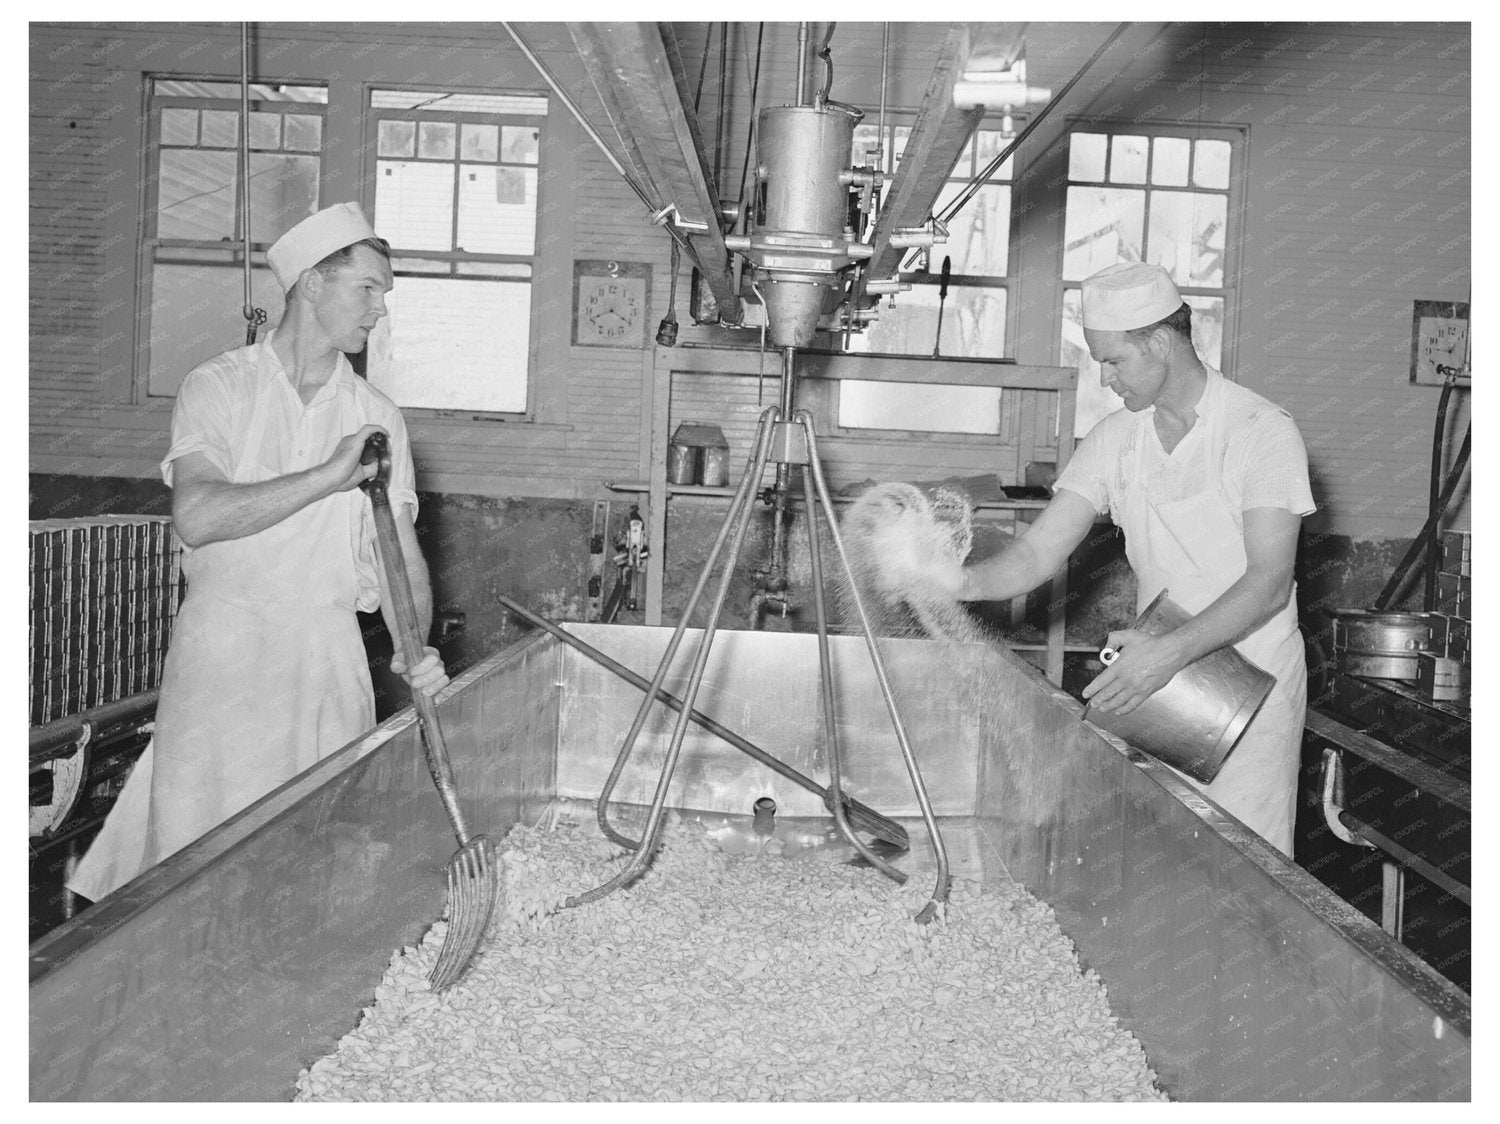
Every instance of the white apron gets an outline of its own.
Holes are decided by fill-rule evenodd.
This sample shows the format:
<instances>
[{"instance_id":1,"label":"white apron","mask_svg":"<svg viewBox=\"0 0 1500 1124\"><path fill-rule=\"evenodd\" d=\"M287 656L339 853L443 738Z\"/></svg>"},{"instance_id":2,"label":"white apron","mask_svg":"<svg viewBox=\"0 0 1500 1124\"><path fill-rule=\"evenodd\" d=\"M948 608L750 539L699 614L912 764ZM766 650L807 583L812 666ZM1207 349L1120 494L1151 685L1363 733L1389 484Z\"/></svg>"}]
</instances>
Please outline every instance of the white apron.
<instances>
[{"instance_id":1,"label":"white apron","mask_svg":"<svg viewBox=\"0 0 1500 1124\"><path fill-rule=\"evenodd\" d=\"M1138 580L1138 613L1164 588L1174 602L1190 613L1202 612L1247 571L1240 514L1225 495L1223 475L1225 454L1219 372L1208 367L1208 382L1200 406L1201 443L1192 446L1193 430L1174 448L1172 456L1202 457L1201 491L1170 502L1156 503L1146 491L1147 441L1159 441L1151 414L1134 432L1134 457L1128 454L1123 499L1116 514L1126 537L1126 555ZM1232 647L1276 678L1275 687L1210 785L1179 774L1290 857L1307 684L1303 643L1298 627L1294 588L1288 602L1271 620Z\"/></svg>"},{"instance_id":2,"label":"white apron","mask_svg":"<svg viewBox=\"0 0 1500 1124\"><path fill-rule=\"evenodd\" d=\"M95 902L370 728L375 723L371 680L355 607L360 593L354 558L368 518L361 490L328 496L253 536L199 547L184 563L190 585L175 622L164 669L153 738L128 779L102 830L67 885ZM237 448L232 478L237 484L268 479L288 471L286 442L273 433L268 447L265 396L257 397L245 440ZM343 433L329 432L325 449L303 445L296 460L321 464Z\"/></svg>"}]
</instances>

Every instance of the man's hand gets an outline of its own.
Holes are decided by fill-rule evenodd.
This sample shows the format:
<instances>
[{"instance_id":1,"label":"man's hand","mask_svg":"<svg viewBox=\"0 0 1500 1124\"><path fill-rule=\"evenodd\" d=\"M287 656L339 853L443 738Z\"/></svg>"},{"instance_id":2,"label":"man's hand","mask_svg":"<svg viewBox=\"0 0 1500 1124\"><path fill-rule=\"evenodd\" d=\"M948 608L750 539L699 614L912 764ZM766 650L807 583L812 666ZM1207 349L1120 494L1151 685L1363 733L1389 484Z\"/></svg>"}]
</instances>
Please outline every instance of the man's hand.
<instances>
[{"instance_id":1,"label":"man's hand","mask_svg":"<svg viewBox=\"0 0 1500 1124\"><path fill-rule=\"evenodd\" d=\"M347 491L359 486L362 482L375 476L378 470L378 463L361 464L360 459L367 439L374 433L387 433L383 426L367 423L357 431L342 438L325 465L338 482L334 491Z\"/></svg>"},{"instance_id":2,"label":"man's hand","mask_svg":"<svg viewBox=\"0 0 1500 1124\"><path fill-rule=\"evenodd\" d=\"M1131 629L1109 632L1105 646L1118 652L1118 658L1101 674L1085 687L1082 693L1092 709L1127 715L1168 682L1188 661L1182 657L1179 646L1172 640L1171 634L1153 635Z\"/></svg>"},{"instance_id":3,"label":"man's hand","mask_svg":"<svg viewBox=\"0 0 1500 1124\"><path fill-rule=\"evenodd\" d=\"M962 560L934 543L930 537L908 533L898 527L875 537L874 542L879 549L877 579L881 589L886 595L921 600L935 596L956 600L962 587Z\"/></svg>"},{"instance_id":4,"label":"man's hand","mask_svg":"<svg viewBox=\"0 0 1500 1124\"><path fill-rule=\"evenodd\" d=\"M427 645L424 649L425 655L409 673L404 662L399 653L393 655L390 664L391 670L404 678L413 691L419 691L430 697L434 696L450 682L437 649Z\"/></svg>"}]
</instances>

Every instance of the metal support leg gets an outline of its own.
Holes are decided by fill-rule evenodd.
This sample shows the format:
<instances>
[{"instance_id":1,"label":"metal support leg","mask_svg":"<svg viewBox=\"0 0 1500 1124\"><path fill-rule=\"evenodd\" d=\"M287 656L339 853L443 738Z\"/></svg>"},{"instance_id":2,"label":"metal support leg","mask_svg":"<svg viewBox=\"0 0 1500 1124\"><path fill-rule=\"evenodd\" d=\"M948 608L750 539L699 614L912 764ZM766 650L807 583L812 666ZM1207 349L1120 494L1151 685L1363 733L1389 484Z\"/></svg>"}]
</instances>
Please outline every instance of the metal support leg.
<instances>
[{"instance_id":1,"label":"metal support leg","mask_svg":"<svg viewBox=\"0 0 1500 1124\"><path fill-rule=\"evenodd\" d=\"M746 524L755 489L761 478L768 453L770 427L779 410L770 406L761 414L757 430L755 447L694 588L687 602L631 727L626 736L596 804L596 819L607 838L621 846L631 849L642 849L640 843L617 832L608 822L607 805L684 636L694 611L708 582L715 564L731 531L741 517ZM738 537L724 570L726 585L739 554L740 544ZM722 593L711 610L711 618L716 621L723 602ZM689 695L681 713L688 714L692 709L693 696Z\"/></svg>"},{"instance_id":2,"label":"metal support leg","mask_svg":"<svg viewBox=\"0 0 1500 1124\"><path fill-rule=\"evenodd\" d=\"M606 821L603 808L655 700L697 600L703 589L732 524L733 538L717 592L696 651L681 711L678 716L639 847L627 865L605 884L566 900L565 906L572 907L598 900L642 874L654 851L668 791L704 673L711 645L741 551L753 506L750 499L756 483L760 480L769 455L769 424L780 411L771 406L761 414L755 450L691 598L669 644L610 775L610 780L596 807L602 827Z\"/></svg>"},{"instance_id":3,"label":"metal support leg","mask_svg":"<svg viewBox=\"0 0 1500 1124\"><path fill-rule=\"evenodd\" d=\"M833 706L834 693L828 639L821 555L816 514L817 508L811 471L804 466L803 478L812 590L818 643L821 686L820 693L829 763L829 784L830 806L838 832L865 860L889 877L903 884L909 876L877 855L860 840L850 827L844 811L844 796L841 786L841 756Z\"/></svg>"},{"instance_id":4,"label":"metal support leg","mask_svg":"<svg viewBox=\"0 0 1500 1124\"><path fill-rule=\"evenodd\" d=\"M848 580L851 596L874 668L878 684L894 728L904 761L935 855L937 866L936 882L930 899L916 918L918 923L926 923L939 913L949 894L949 870L946 850L913 752L897 707L874 635L838 529L834 506L823 476L811 415L807 410L798 410L795 416L804 428L808 452L808 465L828 519L831 537Z\"/></svg>"}]
</instances>

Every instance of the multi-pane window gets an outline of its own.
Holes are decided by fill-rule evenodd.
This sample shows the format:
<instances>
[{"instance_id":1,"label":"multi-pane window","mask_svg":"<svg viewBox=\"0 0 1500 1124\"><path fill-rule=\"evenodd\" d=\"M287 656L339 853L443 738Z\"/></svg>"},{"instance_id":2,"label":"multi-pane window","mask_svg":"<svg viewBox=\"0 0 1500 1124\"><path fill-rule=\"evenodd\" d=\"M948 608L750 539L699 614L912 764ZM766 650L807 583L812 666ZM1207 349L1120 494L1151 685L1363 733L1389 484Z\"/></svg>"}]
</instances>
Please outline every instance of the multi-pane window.
<instances>
[{"instance_id":1,"label":"multi-pane window","mask_svg":"<svg viewBox=\"0 0 1500 1124\"><path fill-rule=\"evenodd\" d=\"M158 78L151 80L147 146L149 161L144 230L144 263L149 275L140 300L147 323L147 394L172 396L190 368L245 341L241 190L249 190L252 251L252 306L266 310L271 326L281 318L282 293L265 263L264 250L284 232L318 209L327 88L308 85L252 84L249 91L249 176L239 176L240 88L237 83Z\"/></svg>"},{"instance_id":2,"label":"multi-pane window","mask_svg":"<svg viewBox=\"0 0 1500 1124\"><path fill-rule=\"evenodd\" d=\"M542 129L548 105L545 96L374 90L370 100L369 142L374 152L373 226L392 245L395 288L387 299L389 314L370 339L368 377L402 407L520 414L527 410L532 288L538 207L538 176Z\"/></svg>"},{"instance_id":3,"label":"multi-pane window","mask_svg":"<svg viewBox=\"0 0 1500 1124\"><path fill-rule=\"evenodd\" d=\"M1193 312L1193 337L1198 354L1209 364L1222 368L1225 309L1233 290L1234 270L1227 259L1230 243L1226 233L1234 207L1231 189L1237 134L1195 129L1192 137L1132 128L1121 132L1076 131L1070 137L1066 214L1062 263L1064 284L1061 363L1080 369L1076 433L1083 436L1100 418L1124 405L1122 399L1099 384L1099 367L1089 355L1082 328L1080 281L1115 263L1143 261L1165 267Z\"/></svg>"},{"instance_id":4,"label":"multi-pane window","mask_svg":"<svg viewBox=\"0 0 1500 1124\"><path fill-rule=\"evenodd\" d=\"M878 321L850 339L850 352L929 356L1000 358L1005 355L1010 253L1012 160L1008 159L949 222L948 241L918 256L915 271L901 273L913 288L881 303ZM897 384L843 380L839 385L839 424L846 427L911 429L971 433L998 433L1000 388ZM965 148L933 208L939 215L1010 142L998 130L981 128ZM889 174L904 149L911 128L888 127L883 170ZM860 125L855 132L855 162L860 163L878 137L879 125ZM940 296L943 260L948 259L951 277L945 299Z\"/></svg>"}]
</instances>

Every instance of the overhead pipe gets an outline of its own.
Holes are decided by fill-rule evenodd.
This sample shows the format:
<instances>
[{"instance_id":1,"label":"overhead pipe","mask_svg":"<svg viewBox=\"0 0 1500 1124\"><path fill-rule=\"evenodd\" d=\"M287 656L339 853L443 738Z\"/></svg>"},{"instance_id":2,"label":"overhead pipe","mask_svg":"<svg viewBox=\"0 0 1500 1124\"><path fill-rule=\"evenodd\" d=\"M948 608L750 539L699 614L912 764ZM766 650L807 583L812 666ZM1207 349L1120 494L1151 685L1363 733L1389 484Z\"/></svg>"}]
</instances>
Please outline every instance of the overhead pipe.
<instances>
[{"instance_id":1,"label":"overhead pipe","mask_svg":"<svg viewBox=\"0 0 1500 1124\"><path fill-rule=\"evenodd\" d=\"M661 210L659 206L651 200L644 189L632 175L626 170L605 141L576 104L560 85L541 60L529 47L511 23L501 21L500 25L510 36L522 53L578 122L580 126L601 151L614 169L627 183L646 207L654 214Z\"/></svg>"}]
</instances>

